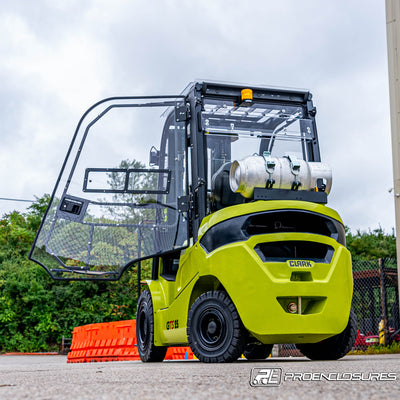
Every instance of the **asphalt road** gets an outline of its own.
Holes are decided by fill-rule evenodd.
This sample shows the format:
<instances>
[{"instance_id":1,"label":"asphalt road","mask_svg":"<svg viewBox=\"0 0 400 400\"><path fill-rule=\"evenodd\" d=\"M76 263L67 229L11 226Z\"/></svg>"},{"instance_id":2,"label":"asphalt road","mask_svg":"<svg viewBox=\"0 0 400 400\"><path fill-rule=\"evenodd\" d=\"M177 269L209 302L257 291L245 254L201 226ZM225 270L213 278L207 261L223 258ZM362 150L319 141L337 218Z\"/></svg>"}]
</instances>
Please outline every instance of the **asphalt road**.
<instances>
[{"instance_id":1,"label":"asphalt road","mask_svg":"<svg viewBox=\"0 0 400 400\"><path fill-rule=\"evenodd\" d=\"M400 354L394 355L348 356L339 361L323 362L311 361L305 358L273 358L260 362L249 362L243 359L231 364L204 364L193 360L171 361L155 364L146 364L139 362L122 362L67 364L65 356L0 356L0 400L34 399L47 400L59 399L66 400L94 399L99 400L119 399L171 399L175 400L214 399L319 399L365 399L394 400L400 398ZM261 387L253 387L249 385L252 368L256 368L252 381L258 376ZM279 376L281 380L280 386L270 386L279 383Z\"/></svg>"}]
</instances>

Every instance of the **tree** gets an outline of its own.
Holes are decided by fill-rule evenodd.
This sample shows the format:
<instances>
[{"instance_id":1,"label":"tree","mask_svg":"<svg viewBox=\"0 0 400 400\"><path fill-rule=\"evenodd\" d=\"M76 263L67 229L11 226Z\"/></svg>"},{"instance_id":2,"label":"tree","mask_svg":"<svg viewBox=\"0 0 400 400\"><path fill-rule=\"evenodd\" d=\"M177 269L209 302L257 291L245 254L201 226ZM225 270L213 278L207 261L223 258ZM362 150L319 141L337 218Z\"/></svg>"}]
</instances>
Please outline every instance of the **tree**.
<instances>
[{"instance_id":1,"label":"tree","mask_svg":"<svg viewBox=\"0 0 400 400\"><path fill-rule=\"evenodd\" d=\"M391 234L386 234L381 227L373 230L370 229L366 232L362 232L357 230L356 234L352 234L348 227L346 229L346 239L347 247L351 252L353 260L369 260L387 257L396 257L396 239L394 229Z\"/></svg>"},{"instance_id":2,"label":"tree","mask_svg":"<svg viewBox=\"0 0 400 400\"><path fill-rule=\"evenodd\" d=\"M113 193L112 200L113 203L121 204L121 206L105 206L106 213L113 219L116 219L125 223L138 224L145 220L155 220L155 209L145 209L145 204L156 203L156 195L137 194L127 193ZM156 189L158 174L154 173L139 172L130 174L128 185L129 189L141 190L145 190L149 188ZM111 190L123 190L125 186L125 179L126 175L115 171L108 173L108 183ZM126 159L121 161L120 165L116 168L125 170L132 169L146 169L145 165L139 161ZM104 198L102 202L107 202Z\"/></svg>"},{"instance_id":3,"label":"tree","mask_svg":"<svg viewBox=\"0 0 400 400\"><path fill-rule=\"evenodd\" d=\"M137 295L136 276L136 266L126 272L119 282L81 282L53 281L43 268L27 259L28 254L43 215L51 196L45 195L37 200L25 213L14 212L4 215L0 221L0 351L41 351L54 350L61 341L62 335L70 337L75 326L91 323L103 322L135 318ZM143 277L149 277L151 269L151 261L142 262Z\"/></svg>"}]
</instances>

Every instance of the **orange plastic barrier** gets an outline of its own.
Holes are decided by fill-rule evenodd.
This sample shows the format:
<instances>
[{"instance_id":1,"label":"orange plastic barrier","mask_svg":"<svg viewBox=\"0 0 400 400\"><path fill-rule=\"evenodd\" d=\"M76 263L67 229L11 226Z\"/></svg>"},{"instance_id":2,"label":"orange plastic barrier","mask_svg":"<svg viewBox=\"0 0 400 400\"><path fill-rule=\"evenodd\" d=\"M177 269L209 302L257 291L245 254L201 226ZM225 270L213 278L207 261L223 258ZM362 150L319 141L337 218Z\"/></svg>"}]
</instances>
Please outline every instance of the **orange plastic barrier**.
<instances>
[{"instance_id":1,"label":"orange plastic barrier","mask_svg":"<svg viewBox=\"0 0 400 400\"><path fill-rule=\"evenodd\" d=\"M82 362L86 362L86 354L89 342L88 342L85 328L91 326L90 324L85 326L81 326L73 328L73 337L70 349L70 351L67 356L67 362L76 362L74 363Z\"/></svg>"},{"instance_id":2,"label":"orange plastic barrier","mask_svg":"<svg viewBox=\"0 0 400 400\"><path fill-rule=\"evenodd\" d=\"M190 359L194 359L194 356L192 351L190 347L169 347L167 351L167 353L164 359L167 360L171 360Z\"/></svg>"},{"instance_id":3,"label":"orange plastic barrier","mask_svg":"<svg viewBox=\"0 0 400 400\"><path fill-rule=\"evenodd\" d=\"M67 363L97 362L133 360L140 360L139 354L136 344L136 320L127 320L107 323L90 324L73 328L73 336L70 351L67 356ZM166 360L193 359L193 353L189 347L169 347L165 359Z\"/></svg>"}]
</instances>

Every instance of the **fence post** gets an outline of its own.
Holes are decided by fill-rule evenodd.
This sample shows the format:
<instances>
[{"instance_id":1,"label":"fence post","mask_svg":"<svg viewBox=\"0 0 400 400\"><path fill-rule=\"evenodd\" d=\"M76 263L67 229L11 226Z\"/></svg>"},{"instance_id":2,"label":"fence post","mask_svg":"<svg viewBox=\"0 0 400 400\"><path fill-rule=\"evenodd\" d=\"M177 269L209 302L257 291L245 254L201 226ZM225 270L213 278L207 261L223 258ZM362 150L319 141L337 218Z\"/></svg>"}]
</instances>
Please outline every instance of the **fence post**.
<instances>
[{"instance_id":1,"label":"fence post","mask_svg":"<svg viewBox=\"0 0 400 400\"><path fill-rule=\"evenodd\" d=\"M65 338L65 337L66 336L62 335L62 339L61 350L61 354L65 353L64 352Z\"/></svg>"},{"instance_id":2,"label":"fence post","mask_svg":"<svg viewBox=\"0 0 400 400\"><path fill-rule=\"evenodd\" d=\"M388 316L387 309L386 288L385 284L386 284L385 280L384 263L384 259L380 258L379 257L378 263L379 261L379 269L380 283L381 305L381 310L383 323L383 327L382 327L384 334L384 345L388 345L388 332L387 325L388 321L387 316Z\"/></svg>"}]
</instances>

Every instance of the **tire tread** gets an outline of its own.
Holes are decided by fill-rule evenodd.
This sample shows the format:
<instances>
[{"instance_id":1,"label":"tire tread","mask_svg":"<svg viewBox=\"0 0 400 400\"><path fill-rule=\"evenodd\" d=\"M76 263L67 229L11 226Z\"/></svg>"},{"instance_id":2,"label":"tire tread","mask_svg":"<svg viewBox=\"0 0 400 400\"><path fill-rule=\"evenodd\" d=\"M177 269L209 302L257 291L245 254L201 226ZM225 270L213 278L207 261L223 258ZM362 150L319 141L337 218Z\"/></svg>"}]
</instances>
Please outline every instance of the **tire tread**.
<instances>
[{"instance_id":1,"label":"tire tread","mask_svg":"<svg viewBox=\"0 0 400 400\"><path fill-rule=\"evenodd\" d=\"M154 346L154 318L152 300L151 294L148 290L144 290L141 294L138 301L137 310L137 316L139 315L139 311L143 304L147 304L147 310L144 311L148 314L149 322L149 333L150 337L149 340L149 344L146 348L142 348L142 347L139 343L139 322L137 318L136 333L138 350L140 358L144 362L160 362L164 360L168 347L164 346Z\"/></svg>"},{"instance_id":2,"label":"tire tread","mask_svg":"<svg viewBox=\"0 0 400 400\"><path fill-rule=\"evenodd\" d=\"M296 344L296 346L302 353L304 355L312 360L336 360L343 357L351 350L357 335L357 318L352 308L349 317L349 321L344 331L339 334L317 343L303 344Z\"/></svg>"},{"instance_id":3,"label":"tire tread","mask_svg":"<svg viewBox=\"0 0 400 400\"><path fill-rule=\"evenodd\" d=\"M231 362L237 360L243 352L244 344L244 329L238 313L232 301L226 293L222 291L210 291L200 295L193 304L188 314L187 327L187 333L189 344L193 352L200 361L207 363L222 363ZM197 308L205 302L215 302L228 310L232 318L233 331L231 341L224 354L217 356L208 353L201 348L195 339L196 333L193 333L192 323Z\"/></svg>"}]
</instances>

